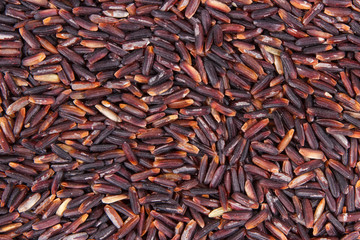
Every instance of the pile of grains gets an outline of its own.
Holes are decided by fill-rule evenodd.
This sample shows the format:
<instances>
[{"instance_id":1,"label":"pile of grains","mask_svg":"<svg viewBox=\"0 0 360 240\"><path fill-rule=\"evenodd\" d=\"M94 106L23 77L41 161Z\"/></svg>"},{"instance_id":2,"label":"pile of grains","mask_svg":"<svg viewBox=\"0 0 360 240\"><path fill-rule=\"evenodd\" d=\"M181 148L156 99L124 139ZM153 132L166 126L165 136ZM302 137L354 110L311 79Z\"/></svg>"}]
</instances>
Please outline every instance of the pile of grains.
<instances>
[{"instance_id":1,"label":"pile of grains","mask_svg":"<svg viewBox=\"0 0 360 240\"><path fill-rule=\"evenodd\" d=\"M87 239L174 239L186 240L247 239L281 240L334 239L352 240L360 238L360 163L359 159L360 115L360 0L77 0L1 0L0 9L0 239L78 240Z\"/></svg>"}]
</instances>

